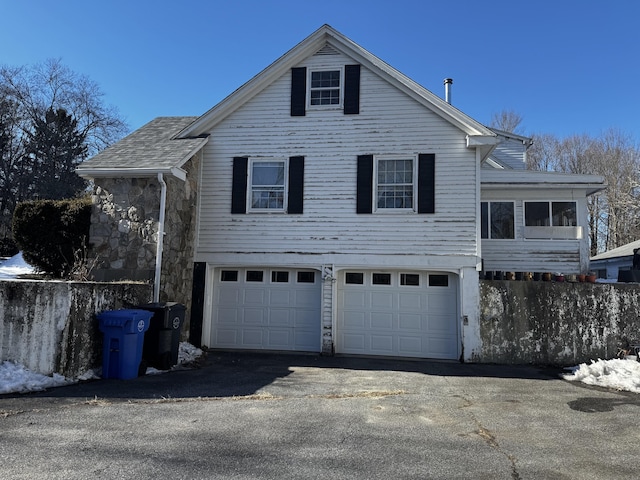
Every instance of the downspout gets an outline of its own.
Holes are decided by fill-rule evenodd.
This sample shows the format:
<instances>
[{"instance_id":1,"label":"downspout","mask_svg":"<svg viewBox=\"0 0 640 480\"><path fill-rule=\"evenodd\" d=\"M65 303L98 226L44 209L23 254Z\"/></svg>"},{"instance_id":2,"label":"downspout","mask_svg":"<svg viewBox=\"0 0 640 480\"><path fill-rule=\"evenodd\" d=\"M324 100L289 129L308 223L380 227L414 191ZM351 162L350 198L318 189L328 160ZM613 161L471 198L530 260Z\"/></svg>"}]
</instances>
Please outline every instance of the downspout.
<instances>
[{"instance_id":1,"label":"downspout","mask_svg":"<svg viewBox=\"0 0 640 480\"><path fill-rule=\"evenodd\" d=\"M164 234L165 220L166 198L167 186L163 178L162 172L157 174L158 181L161 187L160 205L158 227L158 233L155 272L154 283L153 302L158 304L160 295L161 273Z\"/></svg>"}]
</instances>

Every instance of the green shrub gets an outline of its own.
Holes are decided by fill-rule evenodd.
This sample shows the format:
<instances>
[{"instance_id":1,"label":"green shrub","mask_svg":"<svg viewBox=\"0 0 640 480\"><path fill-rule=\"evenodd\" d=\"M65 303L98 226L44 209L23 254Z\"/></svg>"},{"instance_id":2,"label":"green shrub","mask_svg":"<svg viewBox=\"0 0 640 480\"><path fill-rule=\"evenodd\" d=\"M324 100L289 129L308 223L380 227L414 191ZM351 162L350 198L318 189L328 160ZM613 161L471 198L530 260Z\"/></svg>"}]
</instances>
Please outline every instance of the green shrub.
<instances>
[{"instance_id":1,"label":"green shrub","mask_svg":"<svg viewBox=\"0 0 640 480\"><path fill-rule=\"evenodd\" d=\"M84 198L54 201L50 200L29 201L18 204L14 213L12 228L15 241L22 252L25 260L39 271L58 278L66 278L72 270L79 252L86 251L88 244L91 210L91 201L89 197Z\"/></svg>"}]
</instances>

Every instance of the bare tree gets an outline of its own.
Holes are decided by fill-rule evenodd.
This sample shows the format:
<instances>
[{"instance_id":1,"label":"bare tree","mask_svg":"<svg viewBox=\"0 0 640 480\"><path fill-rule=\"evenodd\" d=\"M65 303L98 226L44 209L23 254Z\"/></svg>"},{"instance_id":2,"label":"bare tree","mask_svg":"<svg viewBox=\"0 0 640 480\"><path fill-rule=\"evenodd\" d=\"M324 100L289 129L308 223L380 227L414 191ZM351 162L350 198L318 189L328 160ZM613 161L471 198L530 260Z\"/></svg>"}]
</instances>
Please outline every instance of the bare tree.
<instances>
[{"instance_id":1,"label":"bare tree","mask_svg":"<svg viewBox=\"0 0 640 480\"><path fill-rule=\"evenodd\" d=\"M523 118L521 115L512 110L503 110L503 111L493 114L490 124L491 127L508 132L518 134L522 134L523 130L522 124Z\"/></svg>"}]
</instances>

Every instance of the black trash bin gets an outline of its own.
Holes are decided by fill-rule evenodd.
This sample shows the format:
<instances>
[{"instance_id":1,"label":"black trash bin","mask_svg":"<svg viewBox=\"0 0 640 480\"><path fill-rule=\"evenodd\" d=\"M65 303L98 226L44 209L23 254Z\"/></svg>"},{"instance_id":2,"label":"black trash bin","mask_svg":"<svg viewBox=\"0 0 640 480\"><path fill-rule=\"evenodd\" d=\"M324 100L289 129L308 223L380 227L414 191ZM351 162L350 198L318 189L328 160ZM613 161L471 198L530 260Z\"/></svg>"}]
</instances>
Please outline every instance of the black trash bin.
<instances>
[{"instance_id":1,"label":"black trash bin","mask_svg":"<svg viewBox=\"0 0 640 480\"><path fill-rule=\"evenodd\" d=\"M154 367L161 370L167 370L178 363L179 344L181 331L185 316L186 306L175 302L160 302L141 305L136 307L152 312L149 328L145 334L145 338L142 357L145 364L150 367Z\"/></svg>"}]
</instances>

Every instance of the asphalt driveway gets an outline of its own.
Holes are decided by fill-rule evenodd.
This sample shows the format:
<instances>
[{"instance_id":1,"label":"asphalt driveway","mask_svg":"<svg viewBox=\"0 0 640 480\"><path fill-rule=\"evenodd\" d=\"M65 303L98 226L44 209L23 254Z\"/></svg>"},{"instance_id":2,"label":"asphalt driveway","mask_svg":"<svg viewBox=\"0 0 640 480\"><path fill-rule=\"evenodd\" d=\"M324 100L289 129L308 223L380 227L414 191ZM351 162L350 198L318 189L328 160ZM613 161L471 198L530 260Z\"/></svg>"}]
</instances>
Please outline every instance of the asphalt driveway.
<instances>
[{"instance_id":1,"label":"asphalt driveway","mask_svg":"<svg viewBox=\"0 0 640 480\"><path fill-rule=\"evenodd\" d=\"M0 396L0 476L4 479L72 479L81 478L114 479L297 478L304 479L471 479L609 479L636 478L640 469L640 395L588 387L563 381L555 369L355 358L328 358L314 356L210 353L199 368L128 380L100 380L35 394Z\"/></svg>"}]
</instances>

